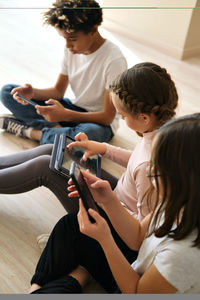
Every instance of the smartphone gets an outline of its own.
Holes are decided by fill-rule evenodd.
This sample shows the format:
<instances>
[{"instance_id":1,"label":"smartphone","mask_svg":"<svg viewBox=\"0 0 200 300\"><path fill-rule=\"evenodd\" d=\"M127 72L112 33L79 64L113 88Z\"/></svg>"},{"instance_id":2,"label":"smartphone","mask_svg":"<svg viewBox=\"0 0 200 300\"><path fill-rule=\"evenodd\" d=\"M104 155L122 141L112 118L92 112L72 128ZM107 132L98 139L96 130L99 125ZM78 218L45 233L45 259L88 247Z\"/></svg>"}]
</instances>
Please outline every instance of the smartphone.
<instances>
[{"instance_id":1,"label":"smartphone","mask_svg":"<svg viewBox=\"0 0 200 300\"><path fill-rule=\"evenodd\" d=\"M98 212L99 212L99 210L95 201L92 195L84 178L81 172L80 166L76 163L73 161L71 165L70 172L70 177L71 177L76 188L79 194L85 208L88 211L89 208L91 208ZM95 222L93 218L89 215L91 222Z\"/></svg>"},{"instance_id":2,"label":"smartphone","mask_svg":"<svg viewBox=\"0 0 200 300\"><path fill-rule=\"evenodd\" d=\"M22 99L28 103L35 107L37 104L37 103L21 95L17 93L16 96L20 97Z\"/></svg>"},{"instance_id":3,"label":"smartphone","mask_svg":"<svg viewBox=\"0 0 200 300\"><path fill-rule=\"evenodd\" d=\"M85 169L89 169L91 173L92 173L98 177L102 176L101 175L101 156L99 155L98 154L88 158L85 162L82 158L84 154L85 150L86 149L78 146L75 146L69 149L66 146L75 140L65 134L61 134L60 138L57 152L56 165L57 170L63 173L68 175L71 164L74 160L81 168Z\"/></svg>"}]
</instances>

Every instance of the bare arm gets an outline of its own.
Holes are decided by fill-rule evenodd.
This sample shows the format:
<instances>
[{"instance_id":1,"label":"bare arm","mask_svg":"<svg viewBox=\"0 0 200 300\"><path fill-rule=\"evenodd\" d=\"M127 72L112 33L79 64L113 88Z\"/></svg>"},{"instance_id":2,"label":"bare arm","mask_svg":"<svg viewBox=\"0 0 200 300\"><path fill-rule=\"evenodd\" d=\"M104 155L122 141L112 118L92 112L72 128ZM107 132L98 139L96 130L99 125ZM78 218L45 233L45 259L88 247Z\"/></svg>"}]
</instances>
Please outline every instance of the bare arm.
<instances>
[{"instance_id":1,"label":"bare arm","mask_svg":"<svg viewBox=\"0 0 200 300\"><path fill-rule=\"evenodd\" d=\"M110 220L113 226L119 235L122 239L130 248L134 250L138 250L143 240L149 224L151 218L150 214L146 217L142 223L141 223L128 212L121 203L112 189L108 181L104 180L98 178L92 174L83 170L82 169L82 174L87 182L90 189L96 202L103 208Z\"/></svg>"},{"instance_id":2,"label":"bare arm","mask_svg":"<svg viewBox=\"0 0 200 300\"><path fill-rule=\"evenodd\" d=\"M54 87L45 89L39 89L33 88L34 96L35 99L42 100L47 100L51 98L58 100L62 99L67 88L68 84L68 76L61 74L59 74L57 81Z\"/></svg>"},{"instance_id":3,"label":"bare arm","mask_svg":"<svg viewBox=\"0 0 200 300\"><path fill-rule=\"evenodd\" d=\"M110 125L114 119L116 112L114 105L112 103L108 90L106 90L104 96L104 107L102 111L96 112L94 112L80 113L72 110L71 121L84 122L89 122L96 123L104 125Z\"/></svg>"},{"instance_id":4,"label":"bare arm","mask_svg":"<svg viewBox=\"0 0 200 300\"><path fill-rule=\"evenodd\" d=\"M138 251L140 247L148 228L149 223L151 219L151 214L148 214L141 223L127 211L113 192L114 196L113 201L109 201L103 204L102 207L105 211L109 218L113 226L119 235L126 244L132 249ZM119 219L119 215L120 217L120 222Z\"/></svg>"},{"instance_id":5,"label":"bare arm","mask_svg":"<svg viewBox=\"0 0 200 300\"><path fill-rule=\"evenodd\" d=\"M116 282L122 293L132 293L137 294L152 293L175 293L177 289L173 286L161 275L153 264L146 270L142 276L136 273L122 253L116 244L113 238L109 227L105 219L99 215L95 210L89 209L90 215L95 219L95 223L90 222L86 211L81 201L80 202L80 207L78 215L78 220L81 232L97 240L100 244L106 256L109 265ZM149 222L149 218L145 218L139 226L140 228L139 232L143 234L136 234L141 242L144 238L144 234L148 227ZM135 232L139 229L136 224ZM121 215L120 218L121 221Z\"/></svg>"},{"instance_id":6,"label":"bare arm","mask_svg":"<svg viewBox=\"0 0 200 300\"><path fill-rule=\"evenodd\" d=\"M35 98L33 99L42 100L47 100L51 98L58 99L56 100L62 99L67 88L68 84L68 76L63 75L59 74L58 78L54 87L45 89L38 89L34 88L29 84L15 88L11 91L11 94L14 95L14 99L23 104L28 105L21 99L13 94L18 93L30 99Z\"/></svg>"},{"instance_id":7,"label":"bare arm","mask_svg":"<svg viewBox=\"0 0 200 300\"><path fill-rule=\"evenodd\" d=\"M112 238L110 244L106 243L105 244L101 244L107 259L113 275L122 293L135 294L169 294L176 293L177 289L166 280L159 272L156 267L152 264L141 277L137 274L123 255Z\"/></svg>"}]
</instances>

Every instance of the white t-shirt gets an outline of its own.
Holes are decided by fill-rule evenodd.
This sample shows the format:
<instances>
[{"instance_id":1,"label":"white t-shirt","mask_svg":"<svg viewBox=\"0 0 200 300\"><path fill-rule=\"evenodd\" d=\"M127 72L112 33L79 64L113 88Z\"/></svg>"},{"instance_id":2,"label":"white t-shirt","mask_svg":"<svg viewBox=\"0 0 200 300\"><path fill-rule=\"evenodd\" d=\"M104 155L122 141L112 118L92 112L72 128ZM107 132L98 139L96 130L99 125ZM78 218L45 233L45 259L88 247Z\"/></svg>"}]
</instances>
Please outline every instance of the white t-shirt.
<instances>
[{"instance_id":1,"label":"white t-shirt","mask_svg":"<svg viewBox=\"0 0 200 300\"><path fill-rule=\"evenodd\" d=\"M105 90L109 88L109 85L116 76L121 73L127 69L127 64L126 60L118 46L117 46L108 40L106 40L101 47L94 52L88 55L80 54L73 54L65 47L63 62L62 60L61 74L68 76L70 85L75 96L75 98L69 100L74 104L91 112L102 111L104 104L104 96ZM111 125L112 129L114 133L118 127L119 116L117 113L115 119Z\"/></svg>"},{"instance_id":2,"label":"white t-shirt","mask_svg":"<svg viewBox=\"0 0 200 300\"><path fill-rule=\"evenodd\" d=\"M196 247L192 247L192 242L196 237L197 232L195 229L189 236L182 240L178 241L168 237L157 238L154 234L144 240L139 251L138 257L136 261L132 264L133 269L141 276L153 263L157 269L164 278L172 285L177 289L177 293L185 294L200 293L200 249Z\"/></svg>"}]
</instances>

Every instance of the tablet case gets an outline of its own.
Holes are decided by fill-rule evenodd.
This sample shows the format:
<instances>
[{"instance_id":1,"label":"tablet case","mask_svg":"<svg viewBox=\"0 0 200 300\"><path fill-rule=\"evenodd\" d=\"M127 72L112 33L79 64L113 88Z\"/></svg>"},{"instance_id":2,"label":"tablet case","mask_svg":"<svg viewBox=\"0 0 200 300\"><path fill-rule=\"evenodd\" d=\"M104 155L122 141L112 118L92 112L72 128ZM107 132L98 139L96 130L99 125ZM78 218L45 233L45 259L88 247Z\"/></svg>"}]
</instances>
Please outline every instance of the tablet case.
<instances>
[{"instance_id":1,"label":"tablet case","mask_svg":"<svg viewBox=\"0 0 200 300\"><path fill-rule=\"evenodd\" d=\"M69 155L70 160L75 161L80 164L80 166L86 169L90 169L91 172L96 174L97 177L101 177L101 156L97 154L97 159L92 158L88 158L86 162L82 161L81 160L83 153L84 152L75 151L75 156L73 159L73 154L72 147L69 153L67 153L66 146L66 144L68 144L75 140L65 134L56 134L54 141L51 158L50 161L50 166L49 164L50 169L64 176L69 176L69 169L64 168L62 165L63 160L66 155Z\"/></svg>"},{"instance_id":2,"label":"tablet case","mask_svg":"<svg viewBox=\"0 0 200 300\"><path fill-rule=\"evenodd\" d=\"M57 166L57 151L59 147L58 146L60 139L60 134L56 134L54 139L54 143L53 145L51 157L49 166L51 170L52 170L60 174L60 173L57 169L56 164Z\"/></svg>"}]
</instances>

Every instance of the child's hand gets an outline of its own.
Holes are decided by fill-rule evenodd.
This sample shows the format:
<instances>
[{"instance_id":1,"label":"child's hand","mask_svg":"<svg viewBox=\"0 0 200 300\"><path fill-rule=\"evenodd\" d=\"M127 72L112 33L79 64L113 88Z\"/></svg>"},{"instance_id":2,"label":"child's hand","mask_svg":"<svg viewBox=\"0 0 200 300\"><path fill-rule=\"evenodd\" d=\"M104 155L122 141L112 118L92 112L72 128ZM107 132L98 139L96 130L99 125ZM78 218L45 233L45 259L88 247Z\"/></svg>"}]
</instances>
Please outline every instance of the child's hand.
<instances>
[{"instance_id":1,"label":"child's hand","mask_svg":"<svg viewBox=\"0 0 200 300\"><path fill-rule=\"evenodd\" d=\"M81 233L82 233L98 241L100 244L103 243L111 238L111 232L109 227L105 219L98 214L100 213L98 213L92 209L87 210L89 211L87 212L80 198L79 203L78 222ZM88 214L88 212L90 215L95 221L95 223L91 223L89 219Z\"/></svg>"},{"instance_id":2,"label":"child's hand","mask_svg":"<svg viewBox=\"0 0 200 300\"><path fill-rule=\"evenodd\" d=\"M88 137L84 132L80 132L75 136L75 140L78 141L88 141Z\"/></svg>"},{"instance_id":3,"label":"child's hand","mask_svg":"<svg viewBox=\"0 0 200 300\"><path fill-rule=\"evenodd\" d=\"M73 197L79 197L79 194L77 190L76 189L75 185L73 184L73 180L70 178L68 182L68 186L69 185L67 189L68 189L69 192L68 197L72 198Z\"/></svg>"},{"instance_id":4,"label":"child's hand","mask_svg":"<svg viewBox=\"0 0 200 300\"><path fill-rule=\"evenodd\" d=\"M110 185L108 181L104 180L101 179L90 173L89 170L86 171L82 170L81 171L88 186L92 194L94 199L98 204L102 204L103 206L109 203L109 204L113 201L114 204L116 200L114 192L112 190ZM67 195L70 197L79 197L79 194L75 186L73 183L72 179L70 178L68 182L69 186L68 187L68 191L71 192Z\"/></svg>"},{"instance_id":5,"label":"child's hand","mask_svg":"<svg viewBox=\"0 0 200 300\"><path fill-rule=\"evenodd\" d=\"M88 157L92 156L96 154L101 154L101 155L105 154L106 150L106 146L105 144L94 141L88 140L88 139L87 135L81 132L80 133L76 135L75 139L76 141L71 143L66 147L69 148L69 149L75 146L78 146L86 149L86 150L83 156L83 160L86 161Z\"/></svg>"},{"instance_id":6,"label":"child's hand","mask_svg":"<svg viewBox=\"0 0 200 300\"><path fill-rule=\"evenodd\" d=\"M101 179L92 174L88 171L81 170L82 173L92 194L95 201L99 204L107 205L105 204L110 203L113 201L115 202L115 195L111 188L111 187L108 181L104 180Z\"/></svg>"},{"instance_id":7,"label":"child's hand","mask_svg":"<svg viewBox=\"0 0 200 300\"><path fill-rule=\"evenodd\" d=\"M13 89L12 88L11 94L12 94L14 99L18 102L24 105L28 105L28 103L16 95L19 94L20 94L25 97L29 99L32 99L34 96L34 94L32 86L30 84L26 84L23 86L17 87Z\"/></svg>"},{"instance_id":8,"label":"child's hand","mask_svg":"<svg viewBox=\"0 0 200 300\"><path fill-rule=\"evenodd\" d=\"M67 117L63 114L65 113L65 109L62 104L58 101L53 99L50 99L44 102L48 105L46 106L40 106L38 105L36 109L37 113L43 116L47 121L52 122L57 122L62 121Z\"/></svg>"}]
</instances>

